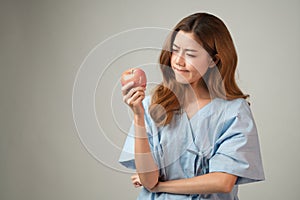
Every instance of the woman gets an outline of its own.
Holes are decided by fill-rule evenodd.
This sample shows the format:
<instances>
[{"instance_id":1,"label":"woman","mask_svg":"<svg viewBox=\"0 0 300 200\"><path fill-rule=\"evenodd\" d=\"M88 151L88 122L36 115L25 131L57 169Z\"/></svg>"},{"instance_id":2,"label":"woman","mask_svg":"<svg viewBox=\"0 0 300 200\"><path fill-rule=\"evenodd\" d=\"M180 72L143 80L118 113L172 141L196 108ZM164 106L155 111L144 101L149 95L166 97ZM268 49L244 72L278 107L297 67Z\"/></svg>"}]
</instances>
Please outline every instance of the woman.
<instances>
[{"instance_id":1,"label":"woman","mask_svg":"<svg viewBox=\"0 0 300 200\"><path fill-rule=\"evenodd\" d=\"M161 69L163 76L163 82L157 86L152 95L145 98L145 87L133 87L133 83L129 83L122 87L124 101L130 106L134 114L134 120L120 157L120 163L129 168L136 169L137 175L132 176L133 183L136 187L143 186L138 199L211 199L234 200L238 199L238 184L264 180L264 176L256 127L248 104L246 100L248 96L241 91L235 82L235 72L237 64L237 56L233 42L229 32L225 25L219 18L207 13L196 13L185 18L178 23L168 39L160 56Z\"/></svg>"}]
</instances>

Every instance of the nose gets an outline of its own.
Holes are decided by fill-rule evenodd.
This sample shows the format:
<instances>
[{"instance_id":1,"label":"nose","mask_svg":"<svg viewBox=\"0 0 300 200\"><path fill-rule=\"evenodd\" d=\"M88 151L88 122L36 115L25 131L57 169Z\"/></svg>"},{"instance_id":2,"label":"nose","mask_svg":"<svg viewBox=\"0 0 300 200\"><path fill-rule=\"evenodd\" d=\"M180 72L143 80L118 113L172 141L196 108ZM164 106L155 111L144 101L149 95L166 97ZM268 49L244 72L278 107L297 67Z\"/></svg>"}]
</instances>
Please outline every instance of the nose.
<instances>
[{"instance_id":1,"label":"nose","mask_svg":"<svg viewBox=\"0 0 300 200\"><path fill-rule=\"evenodd\" d=\"M183 53L179 53L175 55L177 56L176 57L175 61L176 65L180 66L184 66L185 64L185 59Z\"/></svg>"}]
</instances>

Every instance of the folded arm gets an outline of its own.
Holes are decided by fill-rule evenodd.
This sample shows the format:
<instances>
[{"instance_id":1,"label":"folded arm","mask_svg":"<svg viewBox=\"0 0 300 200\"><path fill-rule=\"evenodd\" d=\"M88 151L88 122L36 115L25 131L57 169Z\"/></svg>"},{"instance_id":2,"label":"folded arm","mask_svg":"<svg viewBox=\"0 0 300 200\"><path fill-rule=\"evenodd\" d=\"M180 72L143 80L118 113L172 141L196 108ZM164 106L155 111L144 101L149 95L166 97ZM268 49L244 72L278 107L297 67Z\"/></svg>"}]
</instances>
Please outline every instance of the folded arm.
<instances>
[{"instance_id":1,"label":"folded arm","mask_svg":"<svg viewBox=\"0 0 300 200\"><path fill-rule=\"evenodd\" d=\"M234 185L235 185L237 178L237 176L231 174L220 172L212 172L214 173L210 173L203 175L194 177L186 179L173 180L164 182L160 182L156 185L157 186L150 191L154 192L162 192L178 194L200 194L223 193L227 193L232 191Z\"/></svg>"}]
</instances>

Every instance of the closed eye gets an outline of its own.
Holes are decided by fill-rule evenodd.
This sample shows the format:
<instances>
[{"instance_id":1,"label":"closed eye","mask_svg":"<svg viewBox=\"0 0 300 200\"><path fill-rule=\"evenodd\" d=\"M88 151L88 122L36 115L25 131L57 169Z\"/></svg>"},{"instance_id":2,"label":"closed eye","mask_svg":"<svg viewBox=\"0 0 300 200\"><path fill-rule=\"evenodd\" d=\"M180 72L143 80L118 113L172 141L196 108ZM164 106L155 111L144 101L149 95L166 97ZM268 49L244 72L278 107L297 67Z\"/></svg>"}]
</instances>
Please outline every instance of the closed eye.
<instances>
[{"instance_id":1,"label":"closed eye","mask_svg":"<svg viewBox=\"0 0 300 200\"><path fill-rule=\"evenodd\" d=\"M188 56L193 58L197 56L195 55L189 54L185 54Z\"/></svg>"}]
</instances>

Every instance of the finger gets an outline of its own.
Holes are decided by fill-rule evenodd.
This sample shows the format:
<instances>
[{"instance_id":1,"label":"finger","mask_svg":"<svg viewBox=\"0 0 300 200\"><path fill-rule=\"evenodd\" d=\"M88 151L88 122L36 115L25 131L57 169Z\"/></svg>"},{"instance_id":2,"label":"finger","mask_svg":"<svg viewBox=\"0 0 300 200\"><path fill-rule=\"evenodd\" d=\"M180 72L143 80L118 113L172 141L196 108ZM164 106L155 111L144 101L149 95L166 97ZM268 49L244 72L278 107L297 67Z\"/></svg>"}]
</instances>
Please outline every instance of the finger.
<instances>
[{"instance_id":1,"label":"finger","mask_svg":"<svg viewBox=\"0 0 300 200\"><path fill-rule=\"evenodd\" d=\"M132 174L131 179L132 181L136 179L137 178L137 174L133 175Z\"/></svg>"},{"instance_id":2,"label":"finger","mask_svg":"<svg viewBox=\"0 0 300 200\"><path fill-rule=\"evenodd\" d=\"M135 92L135 88L133 88L128 92L126 92L128 93L123 96L123 100L125 103L129 105L129 103L130 105L129 100Z\"/></svg>"},{"instance_id":3,"label":"finger","mask_svg":"<svg viewBox=\"0 0 300 200\"><path fill-rule=\"evenodd\" d=\"M133 180L133 184L136 188L137 187L143 186L142 185L139 180L135 180L134 182Z\"/></svg>"},{"instance_id":4,"label":"finger","mask_svg":"<svg viewBox=\"0 0 300 200\"><path fill-rule=\"evenodd\" d=\"M130 104L128 100L129 99L138 91L143 92L145 92L145 89L142 87L133 87L135 88L131 88L125 95L125 93L124 91L123 97L123 101L127 104L129 105Z\"/></svg>"},{"instance_id":5,"label":"finger","mask_svg":"<svg viewBox=\"0 0 300 200\"><path fill-rule=\"evenodd\" d=\"M128 91L126 95L130 96L131 97L134 93L138 91L145 92L145 88L143 87L134 87L132 88Z\"/></svg>"},{"instance_id":6,"label":"finger","mask_svg":"<svg viewBox=\"0 0 300 200\"><path fill-rule=\"evenodd\" d=\"M131 82L129 82L123 86L122 85L121 91L122 89L122 94L124 95L128 93L129 90L133 87L134 83L132 80Z\"/></svg>"},{"instance_id":7,"label":"finger","mask_svg":"<svg viewBox=\"0 0 300 200\"><path fill-rule=\"evenodd\" d=\"M134 87L138 90L141 90L145 91L146 89L147 88L140 86L136 86L138 87Z\"/></svg>"},{"instance_id":8,"label":"finger","mask_svg":"<svg viewBox=\"0 0 300 200\"><path fill-rule=\"evenodd\" d=\"M139 103L144 99L145 95L146 94L142 91L138 91L136 92L129 98L128 98L126 103L129 105L134 105Z\"/></svg>"},{"instance_id":9,"label":"finger","mask_svg":"<svg viewBox=\"0 0 300 200\"><path fill-rule=\"evenodd\" d=\"M145 93L143 89L142 91L141 88L132 88L128 94L127 93L124 97L123 95L123 100L126 104L130 105L134 104L133 103L138 97L142 95L143 96L145 96ZM138 89L139 89L141 90L137 90Z\"/></svg>"},{"instance_id":10,"label":"finger","mask_svg":"<svg viewBox=\"0 0 300 200\"><path fill-rule=\"evenodd\" d=\"M144 91L145 93L146 89L147 88L140 86L134 88L136 88L136 91Z\"/></svg>"},{"instance_id":11,"label":"finger","mask_svg":"<svg viewBox=\"0 0 300 200\"><path fill-rule=\"evenodd\" d=\"M143 185L139 184L135 184L134 187L137 188L141 187Z\"/></svg>"},{"instance_id":12,"label":"finger","mask_svg":"<svg viewBox=\"0 0 300 200\"><path fill-rule=\"evenodd\" d=\"M138 98L131 102L131 106L132 104L133 106L140 103L141 102L142 102L145 97L145 95L142 95L138 97Z\"/></svg>"}]
</instances>

